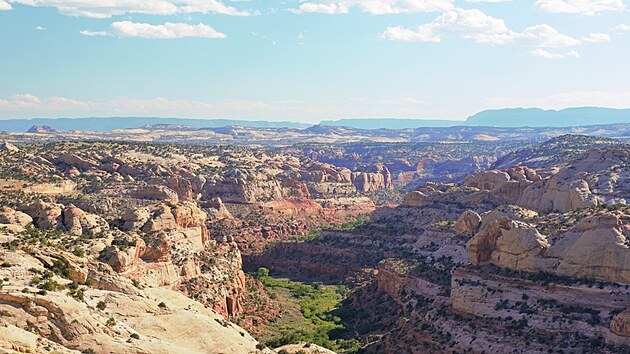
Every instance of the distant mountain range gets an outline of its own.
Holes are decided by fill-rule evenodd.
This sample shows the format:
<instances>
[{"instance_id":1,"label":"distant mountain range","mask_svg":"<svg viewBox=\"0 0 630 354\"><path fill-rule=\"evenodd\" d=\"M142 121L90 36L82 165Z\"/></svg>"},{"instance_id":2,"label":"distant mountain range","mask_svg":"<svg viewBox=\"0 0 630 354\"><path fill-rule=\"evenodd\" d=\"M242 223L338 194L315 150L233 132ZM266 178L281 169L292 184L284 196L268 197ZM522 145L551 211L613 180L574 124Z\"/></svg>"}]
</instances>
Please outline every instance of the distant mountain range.
<instances>
[{"instance_id":1,"label":"distant mountain range","mask_svg":"<svg viewBox=\"0 0 630 354\"><path fill-rule=\"evenodd\" d=\"M366 119L342 119L334 121L322 121L320 125L337 126L343 126L364 129L379 129L383 128L396 129L413 129L423 127L483 126L502 127L565 127L630 123L630 109L617 109L593 107L582 107L578 108L569 108L561 110L545 110L537 108L522 108L486 110L469 117L464 121L448 120L413 119L380 118Z\"/></svg>"},{"instance_id":2,"label":"distant mountain range","mask_svg":"<svg viewBox=\"0 0 630 354\"><path fill-rule=\"evenodd\" d=\"M396 118L370 118L342 119L331 121L322 121L318 126L341 127L346 127L358 129L408 129L462 126L525 127L566 127L611 124L630 124L630 109L616 109L592 107L580 107L561 110L544 110L536 108L523 108L486 110L469 117L465 120L400 119ZM109 131L117 129L128 129L156 125L166 125L187 126L193 129L210 128L218 128L232 126L238 126L260 128L283 128L302 129L312 127L312 124L294 122L254 121L223 119L195 119L173 118L129 117L111 117L107 118L45 118L0 120L0 131L13 132L24 132L35 126L48 126L53 129L61 131L77 130L82 131Z\"/></svg>"},{"instance_id":3,"label":"distant mountain range","mask_svg":"<svg viewBox=\"0 0 630 354\"><path fill-rule=\"evenodd\" d=\"M312 124L289 122L253 121L223 119L199 119L177 118L133 117L101 117L97 118L44 118L0 120L0 131L15 132L25 132L35 126L46 126L59 131L68 131L72 130L85 131L109 131L117 129L129 129L155 125L166 125L187 126L194 129L207 128L214 128L230 126L243 126L261 128L309 128Z\"/></svg>"},{"instance_id":4,"label":"distant mountain range","mask_svg":"<svg viewBox=\"0 0 630 354\"><path fill-rule=\"evenodd\" d=\"M559 127L630 123L630 109L617 109L593 107L581 107L579 108L569 108L561 110L544 110L536 108L525 109L521 108L492 110L486 110L469 117L464 125L479 126L516 127Z\"/></svg>"}]
</instances>

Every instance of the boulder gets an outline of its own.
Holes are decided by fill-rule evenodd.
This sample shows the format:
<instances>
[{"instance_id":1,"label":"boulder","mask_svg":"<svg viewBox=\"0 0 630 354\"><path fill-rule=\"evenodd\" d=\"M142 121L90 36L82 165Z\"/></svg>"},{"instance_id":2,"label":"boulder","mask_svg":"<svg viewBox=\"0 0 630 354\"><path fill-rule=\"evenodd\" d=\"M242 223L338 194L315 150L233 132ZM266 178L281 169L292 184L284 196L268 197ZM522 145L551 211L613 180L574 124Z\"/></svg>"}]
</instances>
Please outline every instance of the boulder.
<instances>
[{"instance_id":1,"label":"boulder","mask_svg":"<svg viewBox=\"0 0 630 354\"><path fill-rule=\"evenodd\" d=\"M403 198L402 205L404 206L413 207L417 207L425 205L426 201L426 194L425 194L420 191L413 191L411 192L406 194Z\"/></svg>"},{"instance_id":2,"label":"boulder","mask_svg":"<svg viewBox=\"0 0 630 354\"><path fill-rule=\"evenodd\" d=\"M25 207L23 212L27 214L32 218L35 225L40 228L47 229L56 229L59 224L63 210L63 205L59 204L46 202L39 200Z\"/></svg>"},{"instance_id":3,"label":"boulder","mask_svg":"<svg viewBox=\"0 0 630 354\"><path fill-rule=\"evenodd\" d=\"M24 227L31 223L32 223L33 219L27 214L13 209L8 207L0 207L0 224L5 224L18 225Z\"/></svg>"},{"instance_id":4,"label":"boulder","mask_svg":"<svg viewBox=\"0 0 630 354\"><path fill-rule=\"evenodd\" d=\"M85 234L97 234L109 228L107 222L102 217L88 213L73 205L68 205L63 211L63 226L69 233L78 236Z\"/></svg>"},{"instance_id":5,"label":"boulder","mask_svg":"<svg viewBox=\"0 0 630 354\"><path fill-rule=\"evenodd\" d=\"M478 231L482 220L480 215L474 211L468 210L461 215L457 220L454 227L454 231L459 235L471 236L475 235Z\"/></svg>"},{"instance_id":6,"label":"boulder","mask_svg":"<svg viewBox=\"0 0 630 354\"><path fill-rule=\"evenodd\" d=\"M626 309L620 313L615 316L612 320L610 325L610 329L614 334L625 337L630 337L630 309Z\"/></svg>"}]
</instances>

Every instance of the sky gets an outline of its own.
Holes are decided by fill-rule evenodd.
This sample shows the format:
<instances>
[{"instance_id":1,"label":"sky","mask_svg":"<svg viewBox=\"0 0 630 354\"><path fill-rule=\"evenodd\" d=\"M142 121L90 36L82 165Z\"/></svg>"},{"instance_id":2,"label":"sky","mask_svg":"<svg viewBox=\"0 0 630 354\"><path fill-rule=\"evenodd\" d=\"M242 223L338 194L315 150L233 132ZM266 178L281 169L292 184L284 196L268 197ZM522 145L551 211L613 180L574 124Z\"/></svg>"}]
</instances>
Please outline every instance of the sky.
<instances>
[{"instance_id":1,"label":"sky","mask_svg":"<svg viewBox=\"0 0 630 354\"><path fill-rule=\"evenodd\" d=\"M340 118L371 117L461 119L485 109L516 107L538 107L551 110L579 106L630 107L630 0L257 0L0 0L0 119L48 117L143 116L315 122Z\"/></svg>"}]
</instances>

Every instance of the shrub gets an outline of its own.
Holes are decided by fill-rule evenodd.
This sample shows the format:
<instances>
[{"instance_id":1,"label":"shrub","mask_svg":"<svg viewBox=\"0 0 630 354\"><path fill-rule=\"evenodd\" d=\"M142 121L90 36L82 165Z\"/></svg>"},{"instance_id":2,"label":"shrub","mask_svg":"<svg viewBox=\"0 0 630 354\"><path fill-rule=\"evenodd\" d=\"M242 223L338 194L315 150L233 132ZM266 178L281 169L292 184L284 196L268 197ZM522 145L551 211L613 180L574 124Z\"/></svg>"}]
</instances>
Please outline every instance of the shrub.
<instances>
[{"instance_id":1,"label":"shrub","mask_svg":"<svg viewBox=\"0 0 630 354\"><path fill-rule=\"evenodd\" d=\"M96 306L97 308L98 309L102 311L103 309L104 311L107 306L106 303L103 301L99 301Z\"/></svg>"},{"instance_id":2,"label":"shrub","mask_svg":"<svg viewBox=\"0 0 630 354\"><path fill-rule=\"evenodd\" d=\"M57 281L50 279L49 279L45 282L40 284L39 287L40 289L48 291L55 291L60 289L64 287L58 283L57 282Z\"/></svg>"},{"instance_id":3,"label":"shrub","mask_svg":"<svg viewBox=\"0 0 630 354\"><path fill-rule=\"evenodd\" d=\"M106 322L106 324L108 327L112 327L116 325L116 320L114 318L110 317Z\"/></svg>"},{"instance_id":4,"label":"shrub","mask_svg":"<svg viewBox=\"0 0 630 354\"><path fill-rule=\"evenodd\" d=\"M260 267L254 275L255 278L258 279L258 280L267 278L269 275L269 271L267 268L261 267Z\"/></svg>"},{"instance_id":5,"label":"shrub","mask_svg":"<svg viewBox=\"0 0 630 354\"><path fill-rule=\"evenodd\" d=\"M75 256L83 258L85 256L85 252L84 249L80 248L81 247L76 247L73 252L73 253Z\"/></svg>"},{"instance_id":6,"label":"shrub","mask_svg":"<svg viewBox=\"0 0 630 354\"><path fill-rule=\"evenodd\" d=\"M84 299L84 291L82 290L78 290L70 292L71 296L78 300L83 301Z\"/></svg>"}]
</instances>

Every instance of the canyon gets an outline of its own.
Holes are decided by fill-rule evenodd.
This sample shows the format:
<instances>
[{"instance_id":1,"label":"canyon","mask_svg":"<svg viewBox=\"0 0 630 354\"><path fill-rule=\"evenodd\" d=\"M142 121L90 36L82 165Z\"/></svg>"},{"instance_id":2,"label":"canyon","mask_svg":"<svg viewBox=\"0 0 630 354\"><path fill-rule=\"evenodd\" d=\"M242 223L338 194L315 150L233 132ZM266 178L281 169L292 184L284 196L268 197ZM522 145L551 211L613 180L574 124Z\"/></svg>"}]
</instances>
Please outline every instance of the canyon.
<instances>
[{"instance_id":1,"label":"canyon","mask_svg":"<svg viewBox=\"0 0 630 354\"><path fill-rule=\"evenodd\" d=\"M447 141L392 141L392 132L368 134L369 139L340 142L328 128L310 128L309 134L328 133L329 145L309 137L295 144L269 143L276 131L268 127L263 146L207 143L181 144L168 140L182 129L169 129L161 143L152 141L156 136L131 131L111 132L98 139L87 132L40 131L0 134L0 313L0 348L9 352L249 353L326 352L330 349L343 353L472 353L623 352L630 350L630 208L630 148L622 141L599 137L563 135L546 140L522 134L522 141L460 137ZM313 300L320 289L336 299L321 317L336 324L320 343L312 343L295 333L269 333L274 326L296 316L316 323L305 309L309 296L293 294L307 288ZM272 279L280 278L306 285L281 284L294 292L282 292ZM165 127L155 127L151 132L160 135Z\"/></svg>"}]
</instances>

